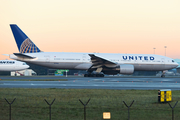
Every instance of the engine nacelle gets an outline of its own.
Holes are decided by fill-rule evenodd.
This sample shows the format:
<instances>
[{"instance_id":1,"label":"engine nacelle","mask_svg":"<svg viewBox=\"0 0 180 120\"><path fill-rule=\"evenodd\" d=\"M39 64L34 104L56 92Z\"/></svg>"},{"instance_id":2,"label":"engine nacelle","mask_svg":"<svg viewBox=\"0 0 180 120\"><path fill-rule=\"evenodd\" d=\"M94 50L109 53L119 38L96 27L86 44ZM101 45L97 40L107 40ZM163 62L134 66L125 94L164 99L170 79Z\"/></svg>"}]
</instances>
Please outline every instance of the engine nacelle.
<instances>
[{"instance_id":1,"label":"engine nacelle","mask_svg":"<svg viewBox=\"0 0 180 120\"><path fill-rule=\"evenodd\" d=\"M124 64L120 65L120 74L133 74L134 70L134 66L132 65L127 64Z\"/></svg>"}]
</instances>

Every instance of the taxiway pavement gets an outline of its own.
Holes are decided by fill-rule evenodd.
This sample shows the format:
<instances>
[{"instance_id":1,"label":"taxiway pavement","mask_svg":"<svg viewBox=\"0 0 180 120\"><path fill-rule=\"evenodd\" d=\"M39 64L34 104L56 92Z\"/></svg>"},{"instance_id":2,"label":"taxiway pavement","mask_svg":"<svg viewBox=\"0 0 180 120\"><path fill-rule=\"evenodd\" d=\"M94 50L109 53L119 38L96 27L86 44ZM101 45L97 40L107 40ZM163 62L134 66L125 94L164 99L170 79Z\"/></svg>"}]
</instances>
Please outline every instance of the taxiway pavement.
<instances>
[{"instance_id":1,"label":"taxiway pavement","mask_svg":"<svg viewBox=\"0 0 180 120\"><path fill-rule=\"evenodd\" d=\"M107 77L101 78L97 77L93 78L93 77L88 78L80 77L56 77L46 76L40 77L36 76L38 77L0 77L0 88L54 88L79 89L119 89L123 90L128 89L149 90L169 89L176 90L180 90L180 78L178 77L169 77L165 78L155 77ZM46 79L53 79L51 80L58 79L67 79L67 81L43 81ZM40 81L18 81L17 82L17 79L21 80L22 79L37 79ZM9 80L12 80L12 81L7 81ZM14 80L16 80L16 81L13 81Z\"/></svg>"}]
</instances>

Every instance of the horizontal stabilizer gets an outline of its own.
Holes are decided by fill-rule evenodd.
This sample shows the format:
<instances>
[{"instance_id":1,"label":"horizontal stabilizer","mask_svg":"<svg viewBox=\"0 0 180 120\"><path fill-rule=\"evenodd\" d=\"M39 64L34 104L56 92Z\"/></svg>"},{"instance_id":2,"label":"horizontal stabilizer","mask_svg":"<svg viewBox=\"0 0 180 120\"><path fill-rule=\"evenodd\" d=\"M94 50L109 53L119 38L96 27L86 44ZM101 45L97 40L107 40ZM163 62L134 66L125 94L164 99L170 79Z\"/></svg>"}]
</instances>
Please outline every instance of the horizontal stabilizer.
<instances>
[{"instance_id":1,"label":"horizontal stabilizer","mask_svg":"<svg viewBox=\"0 0 180 120\"><path fill-rule=\"evenodd\" d=\"M9 56L9 54L1 54L5 56Z\"/></svg>"},{"instance_id":2,"label":"horizontal stabilizer","mask_svg":"<svg viewBox=\"0 0 180 120\"><path fill-rule=\"evenodd\" d=\"M20 53L12 53L18 57L23 58L29 59L33 59L37 57L33 57Z\"/></svg>"}]
</instances>

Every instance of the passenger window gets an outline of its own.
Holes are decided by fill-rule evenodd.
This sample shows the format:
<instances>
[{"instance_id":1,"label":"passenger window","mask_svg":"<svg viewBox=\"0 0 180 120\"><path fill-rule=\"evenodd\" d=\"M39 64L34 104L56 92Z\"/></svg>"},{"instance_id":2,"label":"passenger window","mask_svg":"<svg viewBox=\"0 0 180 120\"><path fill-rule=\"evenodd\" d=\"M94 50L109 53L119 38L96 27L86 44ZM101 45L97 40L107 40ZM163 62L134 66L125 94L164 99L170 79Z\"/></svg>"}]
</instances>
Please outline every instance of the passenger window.
<instances>
[{"instance_id":1,"label":"passenger window","mask_svg":"<svg viewBox=\"0 0 180 120\"><path fill-rule=\"evenodd\" d=\"M171 61L174 62L174 60Z\"/></svg>"}]
</instances>

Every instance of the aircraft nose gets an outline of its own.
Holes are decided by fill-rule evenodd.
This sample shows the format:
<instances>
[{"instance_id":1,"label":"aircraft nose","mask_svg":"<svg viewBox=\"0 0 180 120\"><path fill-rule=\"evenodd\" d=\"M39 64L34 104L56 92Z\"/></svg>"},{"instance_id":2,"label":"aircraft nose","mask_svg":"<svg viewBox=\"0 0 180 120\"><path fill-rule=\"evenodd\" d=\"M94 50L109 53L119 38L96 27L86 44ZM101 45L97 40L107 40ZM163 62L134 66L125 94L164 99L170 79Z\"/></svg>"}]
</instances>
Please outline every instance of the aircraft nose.
<instances>
[{"instance_id":1,"label":"aircraft nose","mask_svg":"<svg viewBox=\"0 0 180 120\"><path fill-rule=\"evenodd\" d=\"M175 63L175 67L178 67L179 65L176 61Z\"/></svg>"},{"instance_id":2,"label":"aircraft nose","mask_svg":"<svg viewBox=\"0 0 180 120\"><path fill-rule=\"evenodd\" d=\"M26 69L30 67L31 66L27 65L25 67Z\"/></svg>"}]
</instances>

